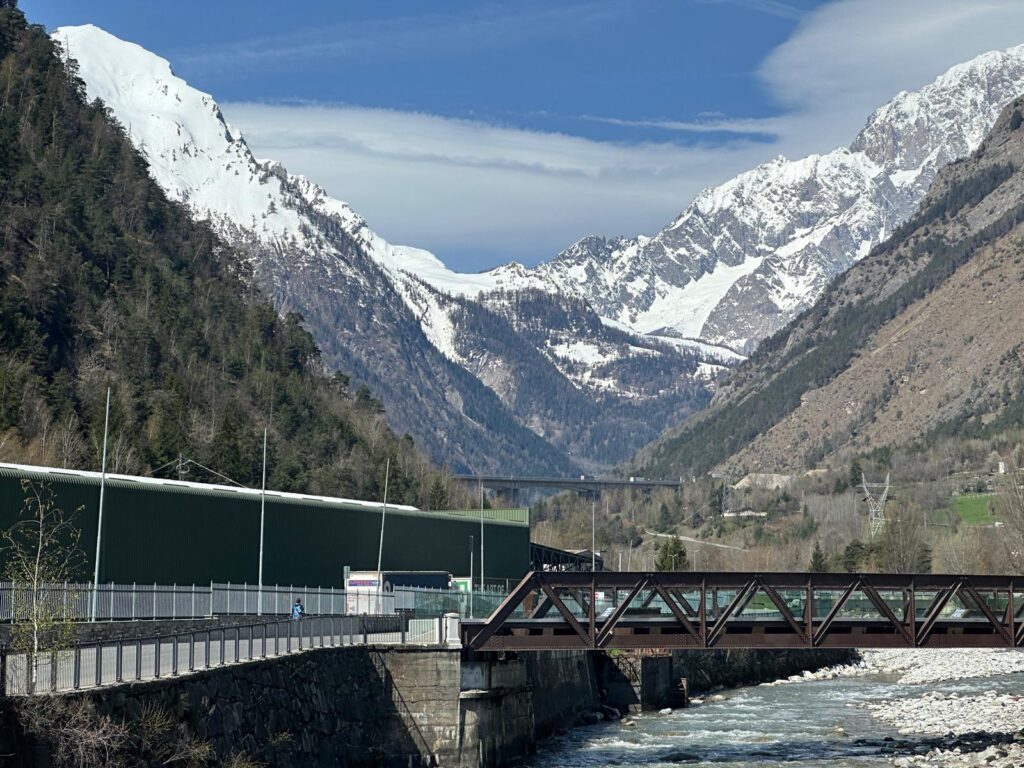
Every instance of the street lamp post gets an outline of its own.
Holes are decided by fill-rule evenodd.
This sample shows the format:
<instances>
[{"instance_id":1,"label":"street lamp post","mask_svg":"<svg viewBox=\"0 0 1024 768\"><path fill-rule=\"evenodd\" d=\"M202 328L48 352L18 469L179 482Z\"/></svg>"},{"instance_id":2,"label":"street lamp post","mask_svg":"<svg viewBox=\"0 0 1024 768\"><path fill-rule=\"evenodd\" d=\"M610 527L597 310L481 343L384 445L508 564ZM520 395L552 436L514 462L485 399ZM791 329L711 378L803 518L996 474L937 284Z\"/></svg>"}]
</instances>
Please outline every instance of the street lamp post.
<instances>
[{"instance_id":1,"label":"street lamp post","mask_svg":"<svg viewBox=\"0 0 1024 768\"><path fill-rule=\"evenodd\" d=\"M381 509L382 513L377 566L378 595L377 606L377 610L383 612L382 608L383 596L383 580L381 572L382 564L383 540L386 515L388 487L390 471L390 458L387 459L384 490L382 507Z\"/></svg>"},{"instance_id":2,"label":"street lamp post","mask_svg":"<svg viewBox=\"0 0 1024 768\"><path fill-rule=\"evenodd\" d=\"M100 569L101 545L105 489L110 402L111 390L108 386L106 400L103 445L102 449L101 480L98 511L97 530L91 615L91 621L96 622L99 577Z\"/></svg>"},{"instance_id":3,"label":"street lamp post","mask_svg":"<svg viewBox=\"0 0 1024 768\"><path fill-rule=\"evenodd\" d=\"M266 481L267 447L268 431L266 427L264 431L263 452L263 461L261 495L260 524L259 558L258 567L258 596L257 615L262 616L263 590L264 537L265 525L265 503Z\"/></svg>"}]
</instances>

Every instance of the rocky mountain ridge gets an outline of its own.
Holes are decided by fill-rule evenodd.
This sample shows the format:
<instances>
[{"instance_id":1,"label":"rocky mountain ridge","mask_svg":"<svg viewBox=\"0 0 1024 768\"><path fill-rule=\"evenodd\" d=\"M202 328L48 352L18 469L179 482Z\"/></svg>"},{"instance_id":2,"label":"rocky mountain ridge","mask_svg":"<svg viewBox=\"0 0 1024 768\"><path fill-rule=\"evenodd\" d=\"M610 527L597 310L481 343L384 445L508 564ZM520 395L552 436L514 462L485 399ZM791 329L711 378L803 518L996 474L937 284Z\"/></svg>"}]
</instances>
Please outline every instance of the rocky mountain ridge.
<instances>
[{"instance_id":1,"label":"rocky mountain ridge","mask_svg":"<svg viewBox=\"0 0 1024 768\"><path fill-rule=\"evenodd\" d=\"M987 53L954 67L917 92L903 92L874 112L849 147L796 160L780 157L704 192L664 229L652 237L616 238L586 237L528 274L587 299L599 314L637 332L693 338L748 354L759 342L811 305L828 284L885 238L913 213L938 171L946 163L969 154L989 131L1001 109L1020 93L1024 77L1024 45L1006 50Z\"/></svg>"},{"instance_id":2,"label":"rocky mountain ridge","mask_svg":"<svg viewBox=\"0 0 1024 768\"><path fill-rule=\"evenodd\" d=\"M884 242L827 288L817 303L761 346L721 387L708 411L643 451L637 462L653 472L696 473L711 470L737 475L751 471L782 471L817 465L842 452L863 452L949 433L965 436L1019 427L1024 421L1024 147L1024 98L1007 105L990 133L971 156L942 168L918 210Z\"/></svg>"}]
</instances>

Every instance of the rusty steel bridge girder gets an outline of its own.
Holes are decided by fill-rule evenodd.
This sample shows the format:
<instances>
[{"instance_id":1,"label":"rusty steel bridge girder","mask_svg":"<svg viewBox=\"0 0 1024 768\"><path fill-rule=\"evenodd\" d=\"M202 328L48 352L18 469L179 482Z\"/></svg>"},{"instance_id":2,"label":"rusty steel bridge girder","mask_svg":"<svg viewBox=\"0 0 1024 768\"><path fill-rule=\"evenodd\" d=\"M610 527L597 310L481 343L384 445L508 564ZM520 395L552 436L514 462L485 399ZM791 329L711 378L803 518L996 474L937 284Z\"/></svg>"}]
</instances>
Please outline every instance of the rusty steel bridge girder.
<instances>
[{"instance_id":1,"label":"rusty steel bridge girder","mask_svg":"<svg viewBox=\"0 0 1024 768\"><path fill-rule=\"evenodd\" d=\"M488 619L462 622L462 644L475 651L582 649L841 648L989 647L994 648L1024 648L1024 577L989 576L810 573L674 572L645 573L609 572L582 573L530 572Z\"/></svg>"}]
</instances>

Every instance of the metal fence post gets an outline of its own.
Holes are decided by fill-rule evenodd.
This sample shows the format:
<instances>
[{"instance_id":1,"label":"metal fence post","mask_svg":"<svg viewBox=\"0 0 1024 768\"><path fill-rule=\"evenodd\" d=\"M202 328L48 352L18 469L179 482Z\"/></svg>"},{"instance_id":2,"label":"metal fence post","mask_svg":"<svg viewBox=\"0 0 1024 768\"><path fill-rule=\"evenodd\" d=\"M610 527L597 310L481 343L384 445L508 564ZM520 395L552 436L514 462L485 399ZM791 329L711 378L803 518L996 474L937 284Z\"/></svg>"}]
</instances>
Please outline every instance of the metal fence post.
<instances>
[{"instance_id":1,"label":"metal fence post","mask_svg":"<svg viewBox=\"0 0 1024 768\"><path fill-rule=\"evenodd\" d=\"M174 635L172 638L172 664L171 675L175 677L178 673L178 636Z\"/></svg>"},{"instance_id":2,"label":"metal fence post","mask_svg":"<svg viewBox=\"0 0 1024 768\"><path fill-rule=\"evenodd\" d=\"M214 615L214 584L212 579L210 583L209 598L209 611L207 615L211 617Z\"/></svg>"},{"instance_id":3,"label":"metal fence post","mask_svg":"<svg viewBox=\"0 0 1024 768\"><path fill-rule=\"evenodd\" d=\"M135 680L138 681L142 678L142 638L136 638L135 659Z\"/></svg>"},{"instance_id":4,"label":"metal fence post","mask_svg":"<svg viewBox=\"0 0 1024 768\"><path fill-rule=\"evenodd\" d=\"M157 585L154 581L153 587L152 606L153 620L155 621L157 618Z\"/></svg>"},{"instance_id":5,"label":"metal fence post","mask_svg":"<svg viewBox=\"0 0 1024 768\"><path fill-rule=\"evenodd\" d=\"M226 612L229 616L231 613L231 595L232 597L231 583L229 580L227 583L227 599Z\"/></svg>"},{"instance_id":6,"label":"metal fence post","mask_svg":"<svg viewBox=\"0 0 1024 768\"><path fill-rule=\"evenodd\" d=\"M189 672L194 671L195 665L194 666L195 656L195 633L193 631L189 633L189 642L188 665Z\"/></svg>"},{"instance_id":7,"label":"metal fence post","mask_svg":"<svg viewBox=\"0 0 1024 768\"><path fill-rule=\"evenodd\" d=\"M220 642L220 665L223 666L226 662L225 655L226 657L226 628L221 627L221 631Z\"/></svg>"},{"instance_id":8,"label":"metal fence post","mask_svg":"<svg viewBox=\"0 0 1024 768\"><path fill-rule=\"evenodd\" d=\"M81 650L80 643L76 641L74 649L73 660L73 689L77 691L80 687L81 657Z\"/></svg>"},{"instance_id":9,"label":"metal fence post","mask_svg":"<svg viewBox=\"0 0 1024 768\"><path fill-rule=\"evenodd\" d=\"M176 599L177 593L177 587L176 582L172 586L172 619L176 619L177 609Z\"/></svg>"},{"instance_id":10,"label":"metal fence post","mask_svg":"<svg viewBox=\"0 0 1024 768\"><path fill-rule=\"evenodd\" d=\"M243 590L242 594L243 600L242 614L248 614L248 607L247 603L248 589L247 582L243 582Z\"/></svg>"},{"instance_id":11,"label":"metal fence post","mask_svg":"<svg viewBox=\"0 0 1024 768\"><path fill-rule=\"evenodd\" d=\"M95 683L96 687L100 687L102 683L102 663L103 653L102 654L103 647L101 641L94 646L95 650Z\"/></svg>"},{"instance_id":12,"label":"metal fence post","mask_svg":"<svg viewBox=\"0 0 1024 768\"><path fill-rule=\"evenodd\" d=\"M115 671L115 678L118 683L122 682L123 678L123 640L119 637L117 640L116 648Z\"/></svg>"},{"instance_id":13,"label":"metal fence post","mask_svg":"<svg viewBox=\"0 0 1024 768\"><path fill-rule=\"evenodd\" d=\"M136 615L136 584L134 581L132 585L131 604L131 619L135 621Z\"/></svg>"},{"instance_id":14,"label":"metal fence post","mask_svg":"<svg viewBox=\"0 0 1024 768\"><path fill-rule=\"evenodd\" d=\"M234 650L234 660L236 664L239 660L240 632L239 628L235 625L234 632L234 636L235 643Z\"/></svg>"},{"instance_id":15,"label":"metal fence post","mask_svg":"<svg viewBox=\"0 0 1024 768\"><path fill-rule=\"evenodd\" d=\"M211 630L207 630L205 634L205 645L204 668L209 668L210 666L211 634Z\"/></svg>"},{"instance_id":16,"label":"metal fence post","mask_svg":"<svg viewBox=\"0 0 1024 768\"><path fill-rule=\"evenodd\" d=\"M368 632L366 618L364 614L361 618L362 629L363 639L363 644L368 646Z\"/></svg>"},{"instance_id":17,"label":"metal fence post","mask_svg":"<svg viewBox=\"0 0 1024 768\"><path fill-rule=\"evenodd\" d=\"M110 609L108 618L112 620L115 618L114 609L114 599L115 591L113 582L111 582L109 587L110 591Z\"/></svg>"},{"instance_id":18,"label":"metal fence post","mask_svg":"<svg viewBox=\"0 0 1024 768\"><path fill-rule=\"evenodd\" d=\"M191 603L191 618L197 618L196 613L196 586L194 582L192 586Z\"/></svg>"},{"instance_id":19,"label":"metal fence post","mask_svg":"<svg viewBox=\"0 0 1024 768\"><path fill-rule=\"evenodd\" d=\"M0 699L6 696L7 684L6 686L7 676L8 661L7 654L7 646L5 642L0 645Z\"/></svg>"},{"instance_id":20,"label":"metal fence post","mask_svg":"<svg viewBox=\"0 0 1024 768\"><path fill-rule=\"evenodd\" d=\"M160 679L161 655L161 639L158 635L155 639L154 664L154 677Z\"/></svg>"}]
</instances>

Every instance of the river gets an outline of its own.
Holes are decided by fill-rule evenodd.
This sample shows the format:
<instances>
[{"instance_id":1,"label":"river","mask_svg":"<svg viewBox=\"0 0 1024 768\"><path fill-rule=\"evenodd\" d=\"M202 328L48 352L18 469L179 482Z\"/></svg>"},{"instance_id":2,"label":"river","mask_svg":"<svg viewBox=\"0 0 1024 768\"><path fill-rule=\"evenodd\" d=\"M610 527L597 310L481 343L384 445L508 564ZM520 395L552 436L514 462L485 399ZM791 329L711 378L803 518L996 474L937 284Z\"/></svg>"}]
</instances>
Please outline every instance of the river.
<instances>
[{"instance_id":1,"label":"river","mask_svg":"<svg viewBox=\"0 0 1024 768\"><path fill-rule=\"evenodd\" d=\"M849 768L890 765L893 740L918 742L921 753L931 748L934 740L899 735L895 727L878 721L861 703L918 696L931 691L964 696L988 692L1015 693L1024 690L1024 673L915 685L899 684L897 674L872 673L863 675L724 691L725 701L710 701L668 714L647 713L631 718L636 724L610 723L578 728L547 743L527 765L531 768L560 768L618 766L694 765L709 764L722 768L738 768L780 766L821 766Z\"/></svg>"}]
</instances>

